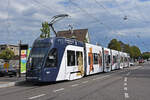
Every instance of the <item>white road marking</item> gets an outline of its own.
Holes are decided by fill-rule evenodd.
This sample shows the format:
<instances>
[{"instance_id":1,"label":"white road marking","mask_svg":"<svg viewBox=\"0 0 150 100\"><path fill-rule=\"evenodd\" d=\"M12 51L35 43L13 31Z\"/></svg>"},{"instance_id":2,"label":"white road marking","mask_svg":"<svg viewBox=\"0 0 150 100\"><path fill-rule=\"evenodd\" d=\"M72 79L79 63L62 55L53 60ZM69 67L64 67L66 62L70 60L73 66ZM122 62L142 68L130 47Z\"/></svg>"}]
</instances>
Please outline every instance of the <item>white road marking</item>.
<instances>
[{"instance_id":1,"label":"white road marking","mask_svg":"<svg viewBox=\"0 0 150 100\"><path fill-rule=\"evenodd\" d=\"M127 77L126 78L125 76L124 81L127 82Z\"/></svg>"},{"instance_id":2,"label":"white road marking","mask_svg":"<svg viewBox=\"0 0 150 100\"><path fill-rule=\"evenodd\" d=\"M106 75L104 76L95 78L92 80L97 80L106 78L112 76L110 75Z\"/></svg>"},{"instance_id":3,"label":"white road marking","mask_svg":"<svg viewBox=\"0 0 150 100\"><path fill-rule=\"evenodd\" d=\"M84 81L81 83L85 84L83 83L88 83L88 81Z\"/></svg>"},{"instance_id":4,"label":"white road marking","mask_svg":"<svg viewBox=\"0 0 150 100\"><path fill-rule=\"evenodd\" d=\"M78 84L72 84L74 85L70 85L73 87L80 85Z\"/></svg>"},{"instance_id":5,"label":"white road marking","mask_svg":"<svg viewBox=\"0 0 150 100\"><path fill-rule=\"evenodd\" d=\"M42 94L28 98L29 99L35 99L43 96L47 94Z\"/></svg>"},{"instance_id":6,"label":"white road marking","mask_svg":"<svg viewBox=\"0 0 150 100\"><path fill-rule=\"evenodd\" d=\"M124 86L127 86L127 83L124 83Z\"/></svg>"},{"instance_id":7,"label":"white road marking","mask_svg":"<svg viewBox=\"0 0 150 100\"><path fill-rule=\"evenodd\" d=\"M127 91L128 90L127 87L124 87L124 90Z\"/></svg>"},{"instance_id":8,"label":"white road marking","mask_svg":"<svg viewBox=\"0 0 150 100\"><path fill-rule=\"evenodd\" d=\"M130 72L129 72L125 75L129 76L130 74Z\"/></svg>"},{"instance_id":9,"label":"white road marking","mask_svg":"<svg viewBox=\"0 0 150 100\"><path fill-rule=\"evenodd\" d=\"M110 77L112 75L107 75L102 78Z\"/></svg>"},{"instance_id":10,"label":"white road marking","mask_svg":"<svg viewBox=\"0 0 150 100\"><path fill-rule=\"evenodd\" d=\"M56 92L64 90L64 88L59 88L61 89L53 90L53 92Z\"/></svg>"},{"instance_id":11,"label":"white road marking","mask_svg":"<svg viewBox=\"0 0 150 100\"><path fill-rule=\"evenodd\" d=\"M124 93L125 97L125 98L129 98L129 94L128 93Z\"/></svg>"},{"instance_id":12,"label":"white road marking","mask_svg":"<svg viewBox=\"0 0 150 100\"><path fill-rule=\"evenodd\" d=\"M95 80L97 80L97 78L92 79Z\"/></svg>"},{"instance_id":13,"label":"white road marking","mask_svg":"<svg viewBox=\"0 0 150 100\"><path fill-rule=\"evenodd\" d=\"M132 69L137 69L142 67L143 66L138 66Z\"/></svg>"}]
</instances>

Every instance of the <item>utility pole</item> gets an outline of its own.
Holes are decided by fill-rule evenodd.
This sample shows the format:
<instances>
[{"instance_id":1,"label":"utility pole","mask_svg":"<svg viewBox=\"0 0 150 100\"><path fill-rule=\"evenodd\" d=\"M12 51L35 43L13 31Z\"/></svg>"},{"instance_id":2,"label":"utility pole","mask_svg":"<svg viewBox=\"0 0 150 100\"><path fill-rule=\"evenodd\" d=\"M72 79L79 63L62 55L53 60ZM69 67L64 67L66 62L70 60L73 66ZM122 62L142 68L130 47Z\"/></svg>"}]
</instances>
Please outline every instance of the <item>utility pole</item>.
<instances>
[{"instance_id":1,"label":"utility pole","mask_svg":"<svg viewBox=\"0 0 150 100\"><path fill-rule=\"evenodd\" d=\"M21 39L19 42L19 71L18 72L20 78L21 76Z\"/></svg>"}]
</instances>

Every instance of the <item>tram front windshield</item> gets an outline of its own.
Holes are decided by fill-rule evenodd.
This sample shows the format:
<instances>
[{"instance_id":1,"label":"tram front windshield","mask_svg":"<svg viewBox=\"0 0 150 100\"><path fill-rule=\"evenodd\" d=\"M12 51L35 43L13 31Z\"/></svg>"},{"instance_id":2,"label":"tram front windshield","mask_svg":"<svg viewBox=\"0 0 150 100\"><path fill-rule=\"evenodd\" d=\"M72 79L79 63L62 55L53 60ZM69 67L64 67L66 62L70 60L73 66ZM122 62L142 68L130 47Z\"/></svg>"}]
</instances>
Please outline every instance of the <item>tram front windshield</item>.
<instances>
[{"instance_id":1,"label":"tram front windshield","mask_svg":"<svg viewBox=\"0 0 150 100\"><path fill-rule=\"evenodd\" d=\"M28 64L30 68L40 68L42 66L44 58L48 51L50 45L45 45L47 44L43 45L42 45L38 43L38 45L35 43L33 46L32 50L31 51L30 56L28 60Z\"/></svg>"}]
</instances>

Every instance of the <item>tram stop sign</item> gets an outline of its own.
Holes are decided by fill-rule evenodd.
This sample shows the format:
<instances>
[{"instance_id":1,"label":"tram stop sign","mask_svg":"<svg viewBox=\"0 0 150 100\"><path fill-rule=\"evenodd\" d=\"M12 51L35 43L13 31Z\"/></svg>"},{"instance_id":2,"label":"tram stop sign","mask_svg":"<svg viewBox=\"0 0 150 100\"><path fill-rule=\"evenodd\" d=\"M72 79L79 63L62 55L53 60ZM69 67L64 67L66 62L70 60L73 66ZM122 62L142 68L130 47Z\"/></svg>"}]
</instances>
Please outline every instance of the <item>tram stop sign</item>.
<instances>
[{"instance_id":1,"label":"tram stop sign","mask_svg":"<svg viewBox=\"0 0 150 100\"><path fill-rule=\"evenodd\" d=\"M20 69L21 73L26 73L26 65L27 59L28 49L28 45L26 44L21 44L20 46L20 50L21 56L20 58L21 62L20 60L21 65Z\"/></svg>"}]
</instances>

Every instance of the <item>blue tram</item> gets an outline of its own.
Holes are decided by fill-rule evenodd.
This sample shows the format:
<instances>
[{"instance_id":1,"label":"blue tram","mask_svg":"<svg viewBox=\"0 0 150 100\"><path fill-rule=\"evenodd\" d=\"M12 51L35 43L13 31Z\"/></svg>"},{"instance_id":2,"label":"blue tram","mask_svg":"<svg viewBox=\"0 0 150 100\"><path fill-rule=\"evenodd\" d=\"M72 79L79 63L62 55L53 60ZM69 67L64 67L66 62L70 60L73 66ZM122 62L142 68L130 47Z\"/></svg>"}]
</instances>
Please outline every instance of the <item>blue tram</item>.
<instances>
[{"instance_id":1,"label":"blue tram","mask_svg":"<svg viewBox=\"0 0 150 100\"><path fill-rule=\"evenodd\" d=\"M73 80L81 78L85 76L102 72L110 72L110 71L115 69L119 69L120 62L119 58L125 57L123 56L119 57L120 54L116 52L113 54L114 52L107 48L104 48L100 46L90 44L81 42L74 39L63 38L59 37L53 37L51 38L44 38L46 39L39 38L34 41L29 57L27 63L26 80L28 81L45 82L49 82L67 80ZM117 57L112 57L112 55L116 56ZM114 64L111 63L115 62L114 63Z\"/></svg>"}]
</instances>

